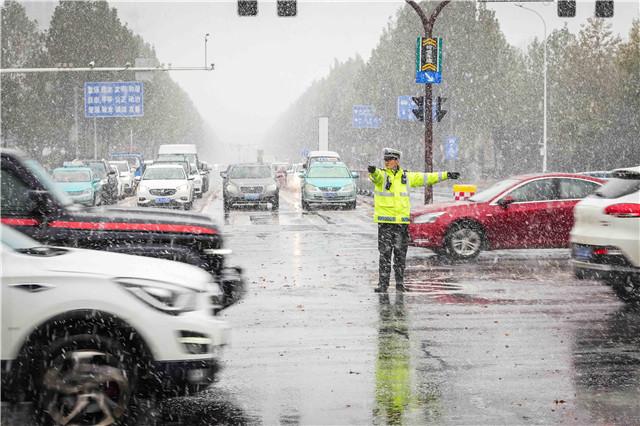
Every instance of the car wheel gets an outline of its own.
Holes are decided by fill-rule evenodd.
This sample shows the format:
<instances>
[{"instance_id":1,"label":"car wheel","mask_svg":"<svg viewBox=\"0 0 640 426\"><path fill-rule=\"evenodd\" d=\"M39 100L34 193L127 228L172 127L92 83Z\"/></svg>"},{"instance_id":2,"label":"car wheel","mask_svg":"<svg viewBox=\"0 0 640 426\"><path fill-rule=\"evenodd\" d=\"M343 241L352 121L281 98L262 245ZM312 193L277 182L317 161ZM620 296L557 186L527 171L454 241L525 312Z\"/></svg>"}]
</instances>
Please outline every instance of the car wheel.
<instances>
[{"instance_id":1,"label":"car wheel","mask_svg":"<svg viewBox=\"0 0 640 426\"><path fill-rule=\"evenodd\" d=\"M606 281L612 288L618 297L625 302L636 303L640 303L640 275L620 273L620 274L614 273L607 277Z\"/></svg>"},{"instance_id":2,"label":"car wheel","mask_svg":"<svg viewBox=\"0 0 640 426\"><path fill-rule=\"evenodd\" d=\"M116 341L108 337L84 334L68 335L44 348L42 362L34 382L38 389L38 395L36 408L38 416L43 423L66 424L121 424L130 415L129 410L136 388L136 362L133 356Z\"/></svg>"},{"instance_id":3,"label":"car wheel","mask_svg":"<svg viewBox=\"0 0 640 426\"><path fill-rule=\"evenodd\" d=\"M192 208L192 203L194 202L188 202L183 205L184 209L185 210L191 210Z\"/></svg>"},{"instance_id":4,"label":"car wheel","mask_svg":"<svg viewBox=\"0 0 640 426\"><path fill-rule=\"evenodd\" d=\"M303 200L301 202L301 206L303 211L308 211L310 208L309 204Z\"/></svg>"},{"instance_id":5,"label":"car wheel","mask_svg":"<svg viewBox=\"0 0 640 426\"><path fill-rule=\"evenodd\" d=\"M277 195L272 201L272 211L278 211L279 209L279 198Z\"/></svg>"},{"instance_id":6,"label":"car wheel","mask_svg":"<svg viewBox=\"0 0 640 426\"><path fill-rule=\"evenodd\" d=\"M223 208L224 212L229 212L230 208L231 207L229 202L227 201L226 197L223 197Z\"/></svg>"},{"instance_id":7,"label":"car wheel","mask_svg":"<svg viewBox=\"0 0 640 426\"><path fill-rule=\"evenodd\" d=\"M461 222L453 225L446 234L445 241L445 246L448 254L452 259L465 261L474 259L479 255L483 245L484 237L479 225L468 222Z\"/></svg>"},{"instance_id":8,"label":"car wheel","mask_svg":"<svg viewBox=\"0 0 640 426\"><path fill-rule=\"evenodd\" d=\"M351 201L349 208L353 210L355 210L357 205L357 201L353 201L352 203Z\"/></svg>"}]
</instances>

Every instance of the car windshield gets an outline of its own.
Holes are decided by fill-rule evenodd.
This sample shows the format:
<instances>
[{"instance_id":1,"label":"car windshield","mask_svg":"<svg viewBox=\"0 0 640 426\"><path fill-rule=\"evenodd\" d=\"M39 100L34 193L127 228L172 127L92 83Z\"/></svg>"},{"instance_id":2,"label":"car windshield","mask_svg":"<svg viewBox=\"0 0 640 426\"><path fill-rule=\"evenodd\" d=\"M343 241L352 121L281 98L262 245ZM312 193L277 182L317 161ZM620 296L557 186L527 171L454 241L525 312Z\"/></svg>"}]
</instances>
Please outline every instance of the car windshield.
<instances>
[{"instance_id":1,"label":"car windshield","mask_svg":"<svg viewBox=\"0 0 640 426\"><path fill-rule=\"evenodd\" d=\"M96 163L90 162L89 161L88 166L92 171L94 175L95 176L99 179L103 179L106 175L106 171L105 167L103 163Z\"/></svg>"},{"instance_id":2,"label":"car windshield","mask_svg":"<svg viewBox=\"0 0 640 426\"><path fill-rule=\"evenodd\" d=\"M619 171L612 172L612 178L610 179L601 187L595 192L595 196L602 198L613 199L618 198L640 191L640 171L630 171L623 170Z\"/></svg>"},{"instance_id":3,"label":"car windshield","mask_svg":"<svg viewBox=\"0 0 640 426\"><path fill-rule=\"evenodd\" d=\"M127 162L115 162L110 164L114 165L117 168L120 173L127 172L131 171Z\"/></svg>"},{"instance_id":4,"label":"car windshield","mask_svg":"<svg viewBox=\"0 0 640 426\"><path fill-rule=\"evenodd\" d=\"M236 166L232 167L229 173L229 178L236 179L259 178L267 178L271 177L271 169L267 166Z\"/></svg>"},{"instance_id":5,"label":"car windshield","mask_svg":"<svg viewBox=\"0 0 640 426\"><path fill-rule=\"evenodd\" d=\"M158 168L152 167L154 168L148 168L143 176L143 180L183 180L187 178L182 168L170 167L166 167Z\"/></svg>"},{"instance_id":6,"label":"car windshield","mask_svg":"<svg viewBox=\"0 0 640 426\"><path fill-rule=\"evenodd\" d=\"M321 166L319 167L311 167L308 172L307 177L312 178L346 178L351 177L349 170L343 166Z\"/></svg>"},{"instance_id":7,"label":"car windshield","mask_svg":"<svg viewBox=\"0 0 640 426\"><path fill-rule=\"evenodd\" d=\"M509 179L497 183L488 188L484 190L479 192L473 196L469 198L469 201L476 202L487 202L489 201L504 191L508 188L518 183L520 181L517 179Z\"/></svg>"},{"instance_id":8,"label":"car windshield","mask_svg":"<svg viewBox=\"0 0 640 426\"><path fill-rule=\"evenodd\" d=\"M54 170L53 177L56 182L66 183L75 182L87 182L91 181L91 174L87 171L65 170Z\"/></svg>"}]
</instances>

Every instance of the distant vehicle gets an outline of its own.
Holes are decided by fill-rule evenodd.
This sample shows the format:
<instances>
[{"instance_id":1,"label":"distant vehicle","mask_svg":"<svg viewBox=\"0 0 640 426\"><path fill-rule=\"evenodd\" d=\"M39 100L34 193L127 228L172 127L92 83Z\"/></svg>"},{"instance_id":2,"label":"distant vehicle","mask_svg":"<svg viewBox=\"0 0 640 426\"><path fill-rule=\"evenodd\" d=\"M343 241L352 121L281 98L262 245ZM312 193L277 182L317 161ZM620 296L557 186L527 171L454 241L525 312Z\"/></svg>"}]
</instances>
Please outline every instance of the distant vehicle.
<instances>
[{"instance_id":1,"label":"distant vehicle","mask_svg":"<svg viewBox=\"0 0 640 426\"><path fill-rule=\"evenodd\" d=\"M610 285L621 299L626 300L640 301L640 166L614 170L609 181L594 193L577 204L574 212L575 223L571 231L572 263L577 278L594 278L603 280Z\"/></svg>"},{"instance_id":2,"label":"distant vehicle","mask_svg":"<svg viewBox=\"0 0 640 426\"><path fill-rule=\"evenodd\" d=\"M141 177L144 172L145 164L144 157L141 153L131 152L115 152L110 154L111 159L114 161L119 161L126 160L129 164L129 168L132 174L132 179L135 179L137 177Z\"/></svg>"},{"instance_id":3,"label":"distant vehicle","mask_svg":"<svg viewBox=\"0 0 640 426\"><path fill-rule=\"evenodd\" d=\"M354 179L358 177L358 173L350 171L346 164L338 161L318 161L310 165L308 169L300 173L302 189L301 194L301 204L303 210L308 210L313 205L342 205L350 209L356 209L356 187Z\"/></svg>"},{"instance_id":4,"label":"distant vehicle","mask_svg":"<svg viewBox=\"0 0 640 426\"><path fill-rule=\"evenodd\" d=\"M409 230L412 245L429 248L440 254L456 260L472 260L483 250L531 248L556 248L569 247L569 233L573 224L573 208L580 200L596 191L603 184L603 180L578 174L548 173L513 177L500 182L464 201L421 206L411 212Z\"/></svg>"},{"instance_id":5,"label":"distant vehicle","mask_svg":"<svg viewBox=\"0 0 640 426\"><path fill-rule=\"evenodd\" d=\"M94 176L92 170L88 167L64 167L53 169L53 178L60 188L67 193L74 202L90 206L94 206L98 204L102 198L100 180Z\"/></svg>"},{"instance_id":6,"label":"distant vehicle","mask_svg":"<svg viewBox=\"0 0 640 426\"><path fill-rule=\"evenodd\" d=\"M319 161L323 161L335 162L340 161L340 157L338 153L333 151L311 151L307 156L303 168L307 168L313 163Z\"/></svg>"},{"instance_id":7,"label":"distant vehicle","mask_svg":"<svg viewBox=\"0 0 640 426\"><path fill-rule=\"evenodd\" d=\"M197 199L203 197L203 187L204 183L203 176L199 171L197 167L197 161L190 159L190 155L180 154L160 154L155 161L155 164L164 163L174 163L183 165L188 175L192 180L193 184L194 195Z\"/></svg>"},{"instance_id":8,"label":"distant vehicle","mask_svg":"<svg viewBox=\"0 0 640 426\"><path fill-rule=\"evenodd\" d=\"M205 194L208 190L210 185L209 178L209 172L210 168L206 162L200 160L197 152L197 148L195 144L164 144L159 146L158 157L174 154L185 155L190 163L192 169L197 171L201 176L202 184L196 183L196 187L201 187L201 192Z\"/></svg>"},{"instance_id":9,"label":"distant vehicle","mask_svg":"<svg viewBox=\"0 0 640 426\"><path fill-rule=\"evenodd\" d=\"M222 310L224 296L210 274L196 267L176 262L91 250L45 246L8 226L1 228L2 292L2 399L21 398L35 402L38 424L120 424L128 417L128 424L136 424L131 408L141 400L161 400L166 397L192 394L210 385L219 369L220 350L229 340L229 325L215 315Z\"/></svg>"},{"instance_id":10,"label":"distant vehicle","mask_svg":"<svg viewBox=\"0 0 640 426\"><path fill-rule=\"evenodd\" d=\"M287 171L287 185L291 188L300 188L301 182L300 176L300 172L303 171L303 163L292 163Z\"/></svg>"},{"instance_id":11,"label":"distant vehicle","mask_svg":"<svg viewBox=\"0 0 640 426\"><path fill-rule=\"evenodd\" d=\"M120 179L122 183L123 191L124 196L132 194L134 189L134 176L129 164L125 159L120 161L110 161L109 163L117 168Z\"/></svg>"},{"instance_id":12,"label":"distant vehicle","mask_svg":"<svg viewBox=\"0 0 640 426\"><path fill-rule=\"evenodd\" d=\"M279 211L279 191L278 186L271 169L268 165L256 163L247 163L243 164L231 164L226 171L219 173L223 179L223 206L225 212L230 210L233 206L244 205L262 205L270 203L273 211Z\"/></svg>"},{"instance_id":13,"label":"distant vehicle","mask_svg":"<svg viewBox=\"0 0 640 426\"><path fill-rule=\"evenodd\" d=\"M186 210L191 210L193 203L193 180L185 172L183 166L176 164L157 164L147 167L145 172L137 188L137 203L139 207L154 206L180 207Z\"/></svg>"},{"instance_id":14,"label":"distant vehicle","mask_svg":"<svg viewBox=\"0 0 640 426\"><path fill-rule=\"evenodd\" d=\"M119 183L116 176L117 172L111 170L109 163L105 159L97 160L85 159L87 160L80 160L82 163L91 169L95 177L100 178L101 192L101 200L100 204L114 204L118 199L118 187Z\"/></svg>"}]
</instances>

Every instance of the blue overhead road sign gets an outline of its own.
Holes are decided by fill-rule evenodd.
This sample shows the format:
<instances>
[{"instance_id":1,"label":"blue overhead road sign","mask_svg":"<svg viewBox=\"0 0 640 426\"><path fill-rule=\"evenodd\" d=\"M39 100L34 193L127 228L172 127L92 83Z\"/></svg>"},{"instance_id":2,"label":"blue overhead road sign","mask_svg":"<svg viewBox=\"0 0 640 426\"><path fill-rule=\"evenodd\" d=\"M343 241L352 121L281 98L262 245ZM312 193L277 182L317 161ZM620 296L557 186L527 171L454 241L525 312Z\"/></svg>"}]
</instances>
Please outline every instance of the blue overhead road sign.
<instances>
[{"instance_id":1,"label":"blue overhead road sign","mask_svg":"<svg viewBox=\"0 0 640 426\"><path fill-rule=\"evenodd\" d=\"M353 105L352 126L355 128L379 128L381 125L381 118L376 116L374 108L372 105Z\"/></svg>"},{"instance_id":2,"label":"blue overhead road sign","mask_svg":"<svg viewBox=\"0 0 640 426\"><path fill-rule=\"evenodd\" d=\"M412 111L417 107L413 101L411 96L398 96L397 101L397 118L401 120L416 121L416 118Z\"/></svg>"},{"instance_id":3,"label":"blue overhead road sign","mask_svg":"<svg viewBox=\"0 0 640 426\"><path fill-rule=\"evenodd\" d=\"M85 82L84 87L84 101L85 117L142 117L144 114L144 101L143 97L144 89L144 82L133 81L131 82Z\"/></svg>"}]
</instances>

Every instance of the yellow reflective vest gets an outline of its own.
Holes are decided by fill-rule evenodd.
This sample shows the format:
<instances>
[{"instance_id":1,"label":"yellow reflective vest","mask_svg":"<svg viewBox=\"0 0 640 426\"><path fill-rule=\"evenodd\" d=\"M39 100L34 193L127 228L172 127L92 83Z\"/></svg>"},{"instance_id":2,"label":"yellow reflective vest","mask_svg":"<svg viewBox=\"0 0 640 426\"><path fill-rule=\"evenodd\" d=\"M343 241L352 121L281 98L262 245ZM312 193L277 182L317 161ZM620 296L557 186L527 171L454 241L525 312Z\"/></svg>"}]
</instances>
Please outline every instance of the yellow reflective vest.
<instances>
[{"instance_id":1,"label":"yellow reflective vest","mask_svg":"<svg viewBox=\"0 0 640 426\"><path fill-rule=\"evenodd\" d=\"M433 172L429 173L409 172L400 168L395 172L391 169L378 169L373 173L369 173L369 178L373 183L375 187L374 198L374 222L381 223L408 224L410 219L410 208L409 187L418 187L426 185L433 185L447 179L447 172Z\"/></svg>"}]
</instances>

